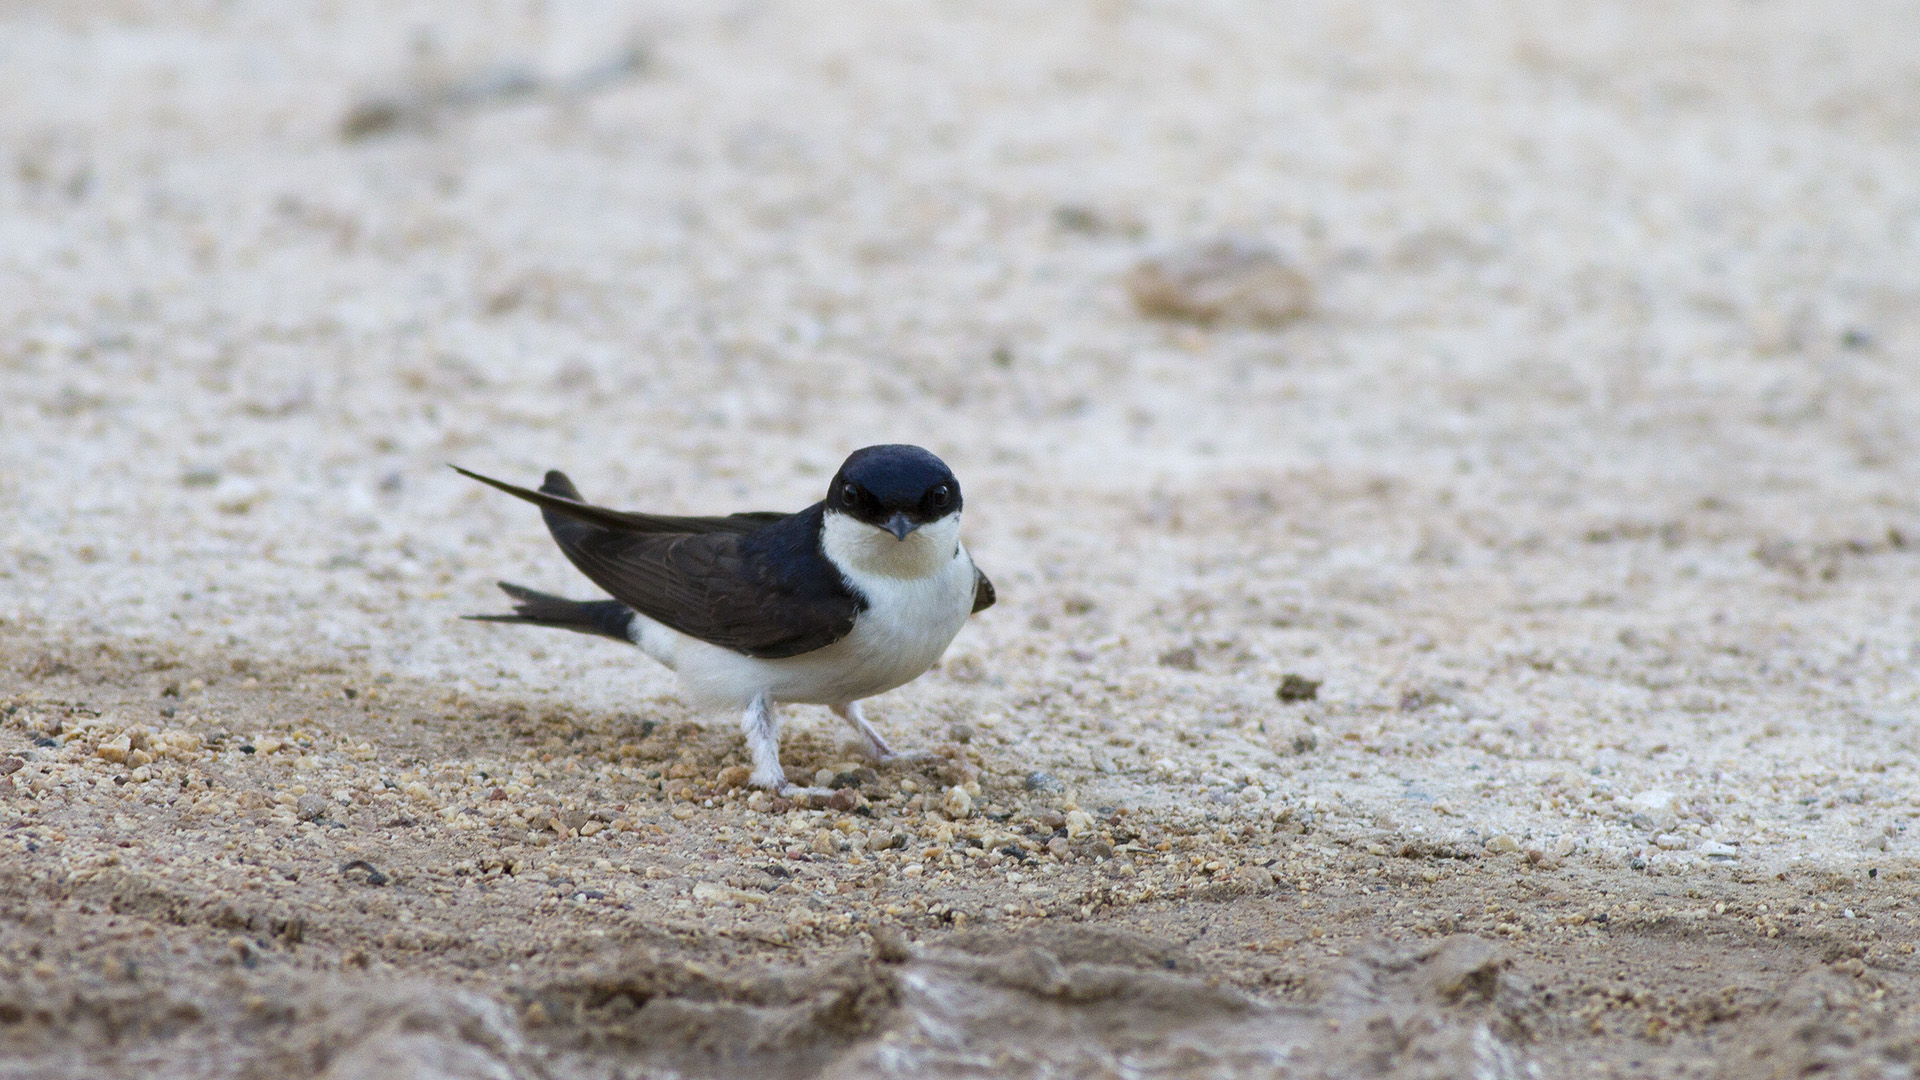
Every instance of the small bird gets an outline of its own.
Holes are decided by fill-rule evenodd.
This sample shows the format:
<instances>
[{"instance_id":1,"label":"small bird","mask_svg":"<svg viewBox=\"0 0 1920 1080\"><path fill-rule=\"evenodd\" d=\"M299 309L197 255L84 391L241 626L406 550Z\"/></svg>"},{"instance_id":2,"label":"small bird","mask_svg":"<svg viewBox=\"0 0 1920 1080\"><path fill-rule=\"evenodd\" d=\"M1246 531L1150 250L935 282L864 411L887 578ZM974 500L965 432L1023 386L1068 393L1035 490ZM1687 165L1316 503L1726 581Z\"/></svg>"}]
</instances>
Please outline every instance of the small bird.
<instances>
[{"instance_id":1,"label":"small bird","mask_svg":"<svg viewBox=\"0 0 1920 1080\"><path fill-rule=\"evenodd\" d=\"M994 586L975 566L960 539L962 492L955 475L937 456L915 445L877 445L853 452L834 476L824 500L796 513L750 512L711 517L682 517L616 511L589 505L565 474L550 470L537 492L454 467L459 473L537 505L555 542L578 569L612 596L611 600L573 601L502 581L498 586L516 602L514 614L466 616L474 620L554 627L628 641L676 673L698 704L742 710L741 724L754 763L750 783L782 794L806 791L788 782L779 762L777 703L824 704L856 729L876 762L898 756L861 713L861 700L908 683L936 664L969 616L994 604Z\"/></svg>"}]
</instances>

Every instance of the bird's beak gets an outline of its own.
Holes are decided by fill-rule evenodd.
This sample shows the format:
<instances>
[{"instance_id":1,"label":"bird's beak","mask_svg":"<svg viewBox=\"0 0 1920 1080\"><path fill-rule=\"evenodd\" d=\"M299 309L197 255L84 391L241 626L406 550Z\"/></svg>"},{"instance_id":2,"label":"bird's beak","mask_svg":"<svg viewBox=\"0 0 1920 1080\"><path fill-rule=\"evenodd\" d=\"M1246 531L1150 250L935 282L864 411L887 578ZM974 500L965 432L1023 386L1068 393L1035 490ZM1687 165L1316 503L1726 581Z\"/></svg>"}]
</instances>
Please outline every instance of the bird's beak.
<instances>
[{"instance_id":1,"label":"bird's beak","mask_svg":"<svg viewBox=\"0 0 1920 1080\"><path fill-rule=\"evenodd\" d=\"M912 521L902 512L895 512L881 527L895 535L896 539L902 541L920 526L920 523Z\"/></svg>"}]
</instances>

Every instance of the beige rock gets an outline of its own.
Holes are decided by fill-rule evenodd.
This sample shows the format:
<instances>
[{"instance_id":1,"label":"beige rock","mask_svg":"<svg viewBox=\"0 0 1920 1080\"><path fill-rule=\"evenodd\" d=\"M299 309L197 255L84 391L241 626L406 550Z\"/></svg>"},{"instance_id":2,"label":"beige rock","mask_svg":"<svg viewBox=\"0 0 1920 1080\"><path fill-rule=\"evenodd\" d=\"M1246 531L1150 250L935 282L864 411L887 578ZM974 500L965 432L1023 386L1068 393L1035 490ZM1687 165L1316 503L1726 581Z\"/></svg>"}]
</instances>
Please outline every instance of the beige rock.
<instances>
[{"instance_id":1,"label":"beige rock","mask_svg":"<svg viewBox=\"0 0 1920 1080\"><path fill-rule=\"evenodd\" d=\"M1209 325L1222 323L1274 328L1296 320L1311 312L1313 300L1312 284L1271 250L1245 240L1228 238L1142 262L1126 279L1127 291L1142 314Z\"/></svg>"},{"instance_id":2,"label":"beige rock","mask_svg":"<svg viewBox=\"0 0 1920 1080\"><path fill-rule=\"evenodd\" d=\"M1070 838L1077 839L1092 833L1095 827L1095 822L1092 815L1083 810L1072 810L1065 815L1065 824Z\"/></svg>"},{"instance_id":3,"label":"beige rock","mask_svg":"<svg viewBox=\"0 0 1920 1080\"><path fill-rule=\"evenodd\" d=\"M974 798L962 787L956 786L948 789L940 804L940 811L951 819L960 820L971 816L974 809Z\"/></svg>"},{"instance_id":4,"label":"beige rock","mask_svg":"<svg viewBox=\"0 0 1920 1080\"><path fill-rule=\"evenodd\" d=\"M110 762L117 763L122 763L126 761L130 750L130 738L126 735L122 734L101 742L96 749L97 756Z\"/></svg>"}]
</instances>

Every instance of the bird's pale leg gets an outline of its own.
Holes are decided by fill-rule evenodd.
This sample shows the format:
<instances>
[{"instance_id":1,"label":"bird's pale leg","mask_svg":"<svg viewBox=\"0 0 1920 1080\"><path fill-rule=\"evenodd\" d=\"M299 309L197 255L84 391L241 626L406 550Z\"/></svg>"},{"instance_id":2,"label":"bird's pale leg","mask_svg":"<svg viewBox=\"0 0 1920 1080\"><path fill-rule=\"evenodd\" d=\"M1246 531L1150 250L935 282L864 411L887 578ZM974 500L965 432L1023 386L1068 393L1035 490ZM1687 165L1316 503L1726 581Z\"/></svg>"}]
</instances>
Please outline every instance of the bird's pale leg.
<instances>
[{"instance_id":1,"label":"bird's pale leg","mask_svg":"<svg viewBox=\"0 0 1920 1080\"><path fill-rule=\"evenodd\" d=\"M750 784L778 793L788 785L779 760L778 745L778 721L767 695L763 693L755 696L742 716L741 725L754 764Z\"/></svg>"},{"instance_id":2,"label":"bird's pale leg","mask_svg":"<svg viewBox=\"0 0 1920 1080\"><path fill-rule=\"evenodd\" d=\"M859 703L855 702L829 705L832 712L853 726L865 742L867 751L872 758L879 762L885 762L897 756L888 743L865 719Z\"/></svg>"}]
</instances>

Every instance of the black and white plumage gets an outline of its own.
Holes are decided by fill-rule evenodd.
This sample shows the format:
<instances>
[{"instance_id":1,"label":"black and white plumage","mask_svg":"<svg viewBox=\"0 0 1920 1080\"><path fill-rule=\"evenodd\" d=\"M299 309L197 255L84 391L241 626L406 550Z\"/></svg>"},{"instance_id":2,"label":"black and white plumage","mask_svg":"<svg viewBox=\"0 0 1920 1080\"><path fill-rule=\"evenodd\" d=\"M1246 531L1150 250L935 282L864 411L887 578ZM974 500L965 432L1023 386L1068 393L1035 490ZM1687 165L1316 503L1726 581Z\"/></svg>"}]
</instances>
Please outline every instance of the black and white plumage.
<instances>
[{"instance_id":1,"label":"black and white plumage","mask_svg":"<svg viewBox=\"0 0 1920 1080\"><path fill-rule=\"evenodd\" d=\"M700 704L738 708L754 763L753 784L778 791L790 789L778 760L778 723L774 710L778 703L825 704L855 727L878 761L896 756L861 714L859 701L912 681L938 661L969 615L994 603L994 587L972 562L959 538L962 498L959 483L942 460L920 447L883 444L854 452L835 475L826 499L794 514L745 513L716 517L682 517L613 511L588 504L564 473L549 471L539 491L530 490L456 468L463 474L539 506L553 539L573 564L614 599L580 602L500 582L515 603L515 614L468 618L562 628L629 641L677 673L683 686Z\"/></svg>"}]
</instances>

